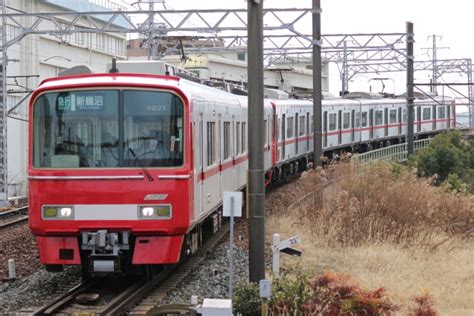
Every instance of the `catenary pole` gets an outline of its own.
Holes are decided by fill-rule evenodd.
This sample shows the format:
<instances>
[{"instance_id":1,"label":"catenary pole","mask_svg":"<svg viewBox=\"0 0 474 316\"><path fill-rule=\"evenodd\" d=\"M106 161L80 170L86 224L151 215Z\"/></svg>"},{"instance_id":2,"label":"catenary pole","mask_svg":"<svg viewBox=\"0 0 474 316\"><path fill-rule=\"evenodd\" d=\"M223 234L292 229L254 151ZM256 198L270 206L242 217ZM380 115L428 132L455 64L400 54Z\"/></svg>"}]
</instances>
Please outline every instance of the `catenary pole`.
<instances>
[{"instance_id":1,"label":"catenary pole","mask_svg":"<svg viewBox=\"0 0 474 316\"><path fill-rule=\"evenodd\" d=\"M248 186L249 230L249 280L256 283L265 278L264 245L264 221L265 217L264 210L264 201L265 197L264 184L264 163L263 165L264 136L263 101L264 97L263 42L263 0L248 0L248 73L248 123L249 128L248 133L249 155Z\"/></svg>"},{"instance_id":2,"label":"catenary pole","mask_svg":"<svg viewBox=\"0 0 474 316\"><path fill-rule=\"evenodd\" d=\"M414 155L414 93L413 95L414 87L414 32L413 23L407 21L406 25L407 51L407 92L406 96L407 100L408 120L407 125L407 144L408 156Z\"/></svg>"},{"instance_id":3,"label":"catenary pole","mask_svg":"<svg viewBox=\"0 0 474 316\"><path fill-rule=\"evenodd\" d=\"M313 137L314 153L313 161L315 167L322 164L320 157L322 154L322 141L321 110L322 106L321 79L321 13L320 0L313 0L312 14L313 18L313 55L312 57L313 67L313 119L314 139Z\"/></svg>"}]
</instances>

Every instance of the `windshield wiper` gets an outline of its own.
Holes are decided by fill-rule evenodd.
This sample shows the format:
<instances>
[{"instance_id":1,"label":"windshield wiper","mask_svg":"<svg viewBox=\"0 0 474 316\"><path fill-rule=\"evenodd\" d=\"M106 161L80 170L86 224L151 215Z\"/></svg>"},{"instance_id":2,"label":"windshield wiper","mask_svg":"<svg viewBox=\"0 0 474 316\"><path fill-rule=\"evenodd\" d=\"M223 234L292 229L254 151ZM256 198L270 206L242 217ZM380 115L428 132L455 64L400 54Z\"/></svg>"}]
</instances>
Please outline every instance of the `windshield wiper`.
<instances>
[{"instance_id":1,"label":"windshield wiper","mask_svg":"<svg viewBox=\"0 0 474 316\"><path fill-rule=\"evenodd\" d=\"M135 162L138 162L139 165L142 169L147 178L150 182L154 181L154 179L153 177L141 162L138 158L137 156L131 148L129 147L128 149L135 159Z\"/></svg>"}]
</instances>

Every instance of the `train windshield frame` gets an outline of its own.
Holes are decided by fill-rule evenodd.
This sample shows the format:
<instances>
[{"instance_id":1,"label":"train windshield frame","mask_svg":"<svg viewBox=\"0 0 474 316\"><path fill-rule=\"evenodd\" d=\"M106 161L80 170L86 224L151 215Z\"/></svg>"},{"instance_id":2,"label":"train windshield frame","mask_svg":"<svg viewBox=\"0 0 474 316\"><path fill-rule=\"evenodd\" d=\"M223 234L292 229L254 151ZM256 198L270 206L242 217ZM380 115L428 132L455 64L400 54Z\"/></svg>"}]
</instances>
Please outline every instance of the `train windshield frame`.
<instances>
[{"instance_id":1,"label":"train windshield frame","mask_svg":"<svg viewBox=\"0 0 474 316\"><path fill-rule=\"evenodd\" d=\"M43 169L123 168L162 168L179 167L184 165L184 115L185 111L182 99L177 95L167 90L128 89L81 89L43 93L35 101L33 107L33 154L32 161L33 167Z\"/></svg>"}]
</instances>

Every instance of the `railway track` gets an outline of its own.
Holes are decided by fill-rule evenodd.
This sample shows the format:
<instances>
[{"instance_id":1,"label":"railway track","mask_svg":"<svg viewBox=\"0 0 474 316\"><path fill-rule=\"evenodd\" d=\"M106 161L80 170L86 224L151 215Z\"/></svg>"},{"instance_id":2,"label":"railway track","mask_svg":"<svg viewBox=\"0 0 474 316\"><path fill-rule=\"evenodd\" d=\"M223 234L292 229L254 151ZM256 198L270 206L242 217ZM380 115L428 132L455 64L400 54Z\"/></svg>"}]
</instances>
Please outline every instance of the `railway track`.
<instances>
[{"instance_id":1,"label":"railway track","mask_svg":"<svg viewBox=\"0 0 474 316\"><path fill-rule=\"evenodd\" d=\"M28 206L24 206L18 208L1 212L0 213L0 229L15 225L19 223L26 222L28 218Z\"/></svg>"},{"instance_id":2,"label":"railway track","mask_svg":"<svg viewBox=\"0 0 474 316\"><path fill-rule=\"evenodd\" d=\"M167 266L150 280L136 279L94 279L88 282L81 283L54 300L32 313L32 315L66 315L77 314L98 315L145 315L156 314L163 310L174 310L179 307L163 307L160 303L170 290L174 288L190 274L204 260L206 256L224 237L230 228L225 224L217 233L212 236L196 254L179 265ZM179 306L180 311L185 310L185 306Z\"/></svg>"}]
</instances>

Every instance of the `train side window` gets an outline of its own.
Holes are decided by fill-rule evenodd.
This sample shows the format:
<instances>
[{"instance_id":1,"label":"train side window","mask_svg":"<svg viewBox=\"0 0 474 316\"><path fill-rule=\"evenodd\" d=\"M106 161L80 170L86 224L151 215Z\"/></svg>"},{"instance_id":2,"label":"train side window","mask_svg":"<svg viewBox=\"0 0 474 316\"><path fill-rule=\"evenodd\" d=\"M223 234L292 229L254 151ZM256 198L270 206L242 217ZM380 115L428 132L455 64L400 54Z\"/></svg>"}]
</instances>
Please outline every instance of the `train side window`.
<instances>
[{"instance_id":1,"label":"train side window","mask_svg":"<svg viewBox=\"0 0 474 316\"><path fill-rule=\"evenodd\" d=\"M408 110L404 109L402 111L402 118L403 122L407 122L407 111Z\"/></svg>"},{"instance_id":2,"label":"train side window","mask_svg":"<svg viewBox=\"0 0 474 316\"><path fill-rule=\"evenodd\" d=\"M330 113L329 116L329 131L333 131L336 130L336 122L337 118L335 113Z\"/></svg>"},{"instance_id":3,"label":"train side window","mask_svg":"<svg viewBox=\"0 0 474 316\"><path fill-rule=\"evenodd\" d=\"M368 121L368 112L364 112L362 113L362 117L361 124L362 122L362 127L367 127Z\"/></svg>"},{"instance_id":4,"label":"train side window","mask_svg":"<svg viewBox=\"0 0 474 316\"><path fill-rule=\"evenodd\" d=\"M360 112L356 112L355 115L355 127L358 128L360 127L360 122L361 114Z\"/></svg>"},{"instance_id":5,"label":"train side window","mask_svg":"<svg viewBox=\"0 0 474 316\"><path fill-rule=\"evenodd\" d=\"M225 160L231 157L231 137L230 122L224 122L224 160Z\"/></svg>"},{"instance_id":6,"label":"train side window","mask_svg":"<svg viewBox=\"0 0 474 316\"><path fill-rule=\"evenodd\" d=\"M310 133L314 133L314 115L311 115L311 120L310 124L311 128L310 129Z\"/></svg>"},{"instance_id":7,"label":"train side window","mask_svg":"<svg viewBox=\"0 0 474 316\"><path fill-rule=\"evenodd\" d=\"M236 154L242 153L241 152L241 135L240 126L240 122L237 122L236 125Z\"/></svg>"},{"instance_id":8,"label":"train side window","mask_svg":"<svg viewBox=\"0 0 474 316\"><path fill-rule=\"evenodd\" d=\"M375 125L382 125L383 123L383 111L375 111Z\"/></svg>"},{"instance_id":9,"label":"train side window","mask_svg":"<svg viewBox=\"0 0 474 316\"><path fill-rule=\"evenodd\" d=\"M247 145L246 130L246 122L242 122L241 129L242 127L242 148L241 146L242 151L241 151L242 153L246 152L247 148L246 149Z\"/></svg>"},{"instance_id":10,"label":"train side window","mask_svg":"<svg viewBox=\"0 0 474 316\"><path fill-rule=\"evenodd\" d=\"M343 129L347 129L350 128L350 114L348 111L347 113L343 113Z\"/></svg>"},{"instance_id":11,"label":"train side window","mask_svg":"<svg viewBox=\"0 0 474 316\"><path fill-rule=\"evenodd\" d=\"M300 120L299 134L299 136L301 136L305 134L306 133L305 130L305 121L306 117L305 116L301 116L299 120Z\"/></svg>"},{"instance_id":12,"label":"train side window","mask_svg":"<svg viewBox=\"0 0 474 316\"><path fill-rule=\"evenodd\" d=\"M431 118L431 108L423 108L423 115L422 113L423 120L430 120Z\"/></svg>"},{"instance_id":13,"label":"train side window","mask_svg":"<svg viewBox=\"0 0 474 316\"><path fill-rule=\"evenodd\" d=\"M292 117L288 117L287 120L287 137L288 139L293 137L294 135L294 131L293 133L294 127L294 118Z\"/></svg>"},{"instance_id":14,"label":"train side window","mask_svg":"<svg viewBox=\"0 0 474 316\"><path fill-rule=\"evenodd\" d=\"M397 119L397 110L395 109L391 110L390 111L389 118L389 122L392 123L396 123Z\"/></svg>"},{"instance_id":15,"label":"train side window","mask_svg":"<svg viewBox=\"0 0 474 316\"><path fill-rule=\"evenodd\" d=\"M438 118L441 119L446 117L446 108L443 106L439 107L438 108Z\"/></svg>"},{"instance_id":16,"label":"train side window","mask_svg":"<svg viewBox=\"0 0 474 316\"><path fill-rule=\"evenodd\" d=\"M207 166L210 166L216 163L216 142L215 127L216 123L214 122L207 122Z\"/></svg>"}]
</instances>

